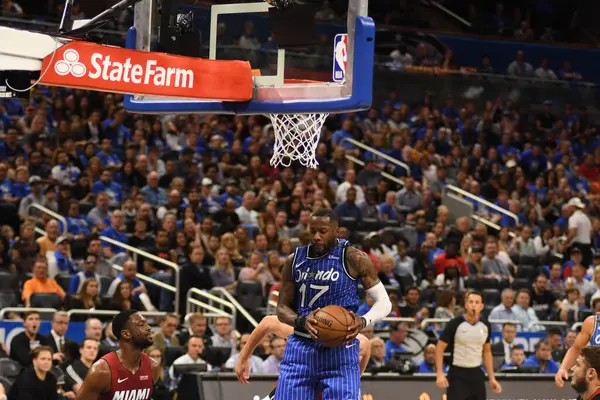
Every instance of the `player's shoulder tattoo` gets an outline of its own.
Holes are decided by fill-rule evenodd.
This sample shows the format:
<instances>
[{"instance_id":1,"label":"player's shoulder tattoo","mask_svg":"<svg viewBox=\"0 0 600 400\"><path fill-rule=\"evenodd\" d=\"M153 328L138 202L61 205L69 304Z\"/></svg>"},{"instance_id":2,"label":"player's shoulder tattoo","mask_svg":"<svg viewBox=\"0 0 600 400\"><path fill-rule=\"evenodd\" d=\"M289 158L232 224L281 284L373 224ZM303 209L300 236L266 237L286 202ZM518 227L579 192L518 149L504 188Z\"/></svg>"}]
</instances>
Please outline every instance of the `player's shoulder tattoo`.
<instances>
[{"instance_id":1,"label":"player's shoulder tattoo","mask_svg":"<svg viewBox=\"0 0 600 400\"><path fill-rule=\"evenodd\" d=\"M366 253L350 245L347 250L347 265L350 273L356 278L360 278L364 281L366 279L370 281L375 280L369 287L374 286L378 281L377 275L372 262Z\"/></svg>"}]
</instances>

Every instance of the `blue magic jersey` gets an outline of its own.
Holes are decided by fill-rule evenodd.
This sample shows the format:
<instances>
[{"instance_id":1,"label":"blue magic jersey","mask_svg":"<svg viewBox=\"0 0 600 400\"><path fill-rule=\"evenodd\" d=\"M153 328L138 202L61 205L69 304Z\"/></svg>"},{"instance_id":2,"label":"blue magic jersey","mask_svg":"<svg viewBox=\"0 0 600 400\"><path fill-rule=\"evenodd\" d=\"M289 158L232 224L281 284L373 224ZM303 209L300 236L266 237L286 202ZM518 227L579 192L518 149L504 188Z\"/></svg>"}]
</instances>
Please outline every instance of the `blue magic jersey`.
<instances>
[{"instance_id":1,"label":"blue magic jersey","mask_svg":"<svg viewBox=\"0 0 600 400\"><path fill-rule=\"evenodd\" d=\"M595 347L599 347L600 345L600 314L596 314L595 317L595 321L593 330L591 335L589 345Z\"/></svg>"},{"instance_id":2,"label":"blue magic jersey","mask_svg":"<svg viewBox=\"0 0 600 400\"><path fill-rule=\"evenodd\" d=\"M310 245L297 248L295 252L292 267L293 277L297 292L295 298L295 310L300 315L307 315L317 308L323 308L330 305L337 305L356 312L359 304L358 289L357 291L358 281L350 276L346 264L346 256L348 245L348 241L338 239L337 244L333 249L321 257L313 258L308 256Z\"/></svg>"}]
</instances>

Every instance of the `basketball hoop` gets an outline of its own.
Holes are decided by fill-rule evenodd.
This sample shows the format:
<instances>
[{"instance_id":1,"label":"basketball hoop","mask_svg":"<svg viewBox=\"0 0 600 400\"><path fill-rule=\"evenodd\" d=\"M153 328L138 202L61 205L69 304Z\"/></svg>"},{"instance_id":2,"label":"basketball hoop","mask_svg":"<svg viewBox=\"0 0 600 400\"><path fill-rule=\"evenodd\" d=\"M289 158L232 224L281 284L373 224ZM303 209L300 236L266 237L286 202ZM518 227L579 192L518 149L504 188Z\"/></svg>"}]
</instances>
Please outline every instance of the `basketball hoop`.
<instances>
[{"instance_id":1,"label":"basketball hoop","mask_svg":"<svg viewBox=\"0 0 600 400\"><path fill-rule=\"evenodd\" d=\"M275 139L273 154L270 161L271 166L289 167L293 161L298 161L304 166L310 168L317 168L316 152L324 122L329 114L328 113L310 114L269 114L274 129Z\"/></svg>"},{"instance_id":2,"label":"basketball hoop","mask_svg":"<svg viewBox=\"0 0 600 400\"><path fill-rule=\"evenodd\" d=\"M274 130L275 140L272 157L269 164L274 167L282 166L286 168L290 166L293 161L297 161L305 167L316 169L319 165L316 159L316 152L324 123L330 113L325 112L321 113L287 114L268 114ZM318 81L301 79L285 79L285 84L316 83L323 83Z\"/></svg>"}]
</instances>

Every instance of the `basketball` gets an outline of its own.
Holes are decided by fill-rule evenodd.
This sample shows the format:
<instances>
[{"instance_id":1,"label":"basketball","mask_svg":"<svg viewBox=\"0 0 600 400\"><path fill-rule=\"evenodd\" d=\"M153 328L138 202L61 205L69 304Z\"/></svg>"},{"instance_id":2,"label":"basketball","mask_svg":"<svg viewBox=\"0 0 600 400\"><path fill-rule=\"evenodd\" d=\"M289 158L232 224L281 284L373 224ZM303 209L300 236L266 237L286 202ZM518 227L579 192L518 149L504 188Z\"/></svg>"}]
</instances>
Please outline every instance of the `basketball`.
<instances>
[{"instance_id":1,"label":"basketball","mask_svg":"<svg viewBox=\"0 0 600 400\"><path fill-rule=\"evenodd\" d=\"M326 347L338 347L346 342L347 330L349 326L353 323L353 316L344 308L336 305L332 305L323 308L314 314L317 321L318 337L318 341Z\"/></svg>"}]
</instances>

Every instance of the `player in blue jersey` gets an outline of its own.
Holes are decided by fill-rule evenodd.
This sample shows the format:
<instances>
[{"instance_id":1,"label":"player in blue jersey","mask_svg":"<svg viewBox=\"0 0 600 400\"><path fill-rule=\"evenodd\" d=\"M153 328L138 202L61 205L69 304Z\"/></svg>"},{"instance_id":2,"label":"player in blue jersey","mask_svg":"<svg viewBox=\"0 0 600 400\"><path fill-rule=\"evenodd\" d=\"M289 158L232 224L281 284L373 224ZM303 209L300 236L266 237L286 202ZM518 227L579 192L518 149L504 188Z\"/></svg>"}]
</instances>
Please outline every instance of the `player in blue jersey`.
<instances>
[{"instance_id":1,"label":"player in blue jersey","mask_svg":"<svg viewBox=\"0 0 600 400\"><path fill-rule=\"evenodd\" d=\"M371 261L366 254L349 245L347 241L338 239L338 219L335 213L328 209L320 209L312 215L308 227L311 237L311 244L300 247L284 262L277 312L278 319L294 328L294 334L289 337L281 365L279 381L274 400L314 400L321 391L322 400L358 400L360 396L359 346L356 337L363 328L386 317L391 312L391 303L384 287L377 277ZM346 335L346 343L340 347L328 348L317 342L318 332L314 315L318 309L330 305L343 306L350 311L354 320ZM357 288L359 281L374 300L373 306L362 318L355 314L359 304Z\"/></svg>"},{"instance_id":2,"label":"player in blue jersey","mask_svg":"<svg viewBox=\"0 0 600 400\"><path fill-rule=\"evenodd\" d=\"M564 381L568 379L568 373L575 364L576 360L581 355L581 350L587 346L598 347L600 346L600 313L587 317L583 323L580 331L576 338L573 346L569 348L563 359L558 372L555 376L555 384L559 387L563 387Z\"/></svg>"}]
</instances>

